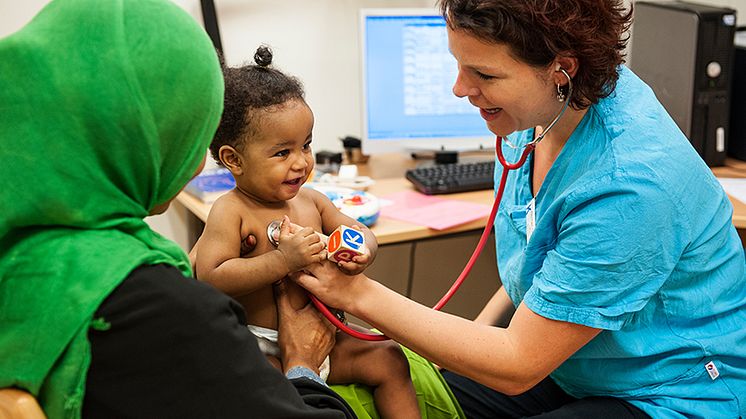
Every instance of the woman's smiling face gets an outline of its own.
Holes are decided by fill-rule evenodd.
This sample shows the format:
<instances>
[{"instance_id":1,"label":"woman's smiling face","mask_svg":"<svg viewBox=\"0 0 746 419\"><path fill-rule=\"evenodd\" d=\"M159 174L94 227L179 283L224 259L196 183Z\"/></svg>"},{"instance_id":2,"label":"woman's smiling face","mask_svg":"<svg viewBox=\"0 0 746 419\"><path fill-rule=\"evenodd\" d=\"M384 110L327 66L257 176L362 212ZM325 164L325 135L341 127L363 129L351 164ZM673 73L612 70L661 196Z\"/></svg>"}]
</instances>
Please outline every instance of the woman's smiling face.
<instances>
[{"instance_id":1,"label":"woman's smiling face","mask_svg":"<svg viewBox=\"0 0 746 419\"><path fill-rule=\"evenodd\" d=\"M471 104L480 109L480 114L485 121L489 130L499 136L505 136L512 133L548 123L562 106L556 99L556 88L552 76L555 68L537 68L517 60L511 53L509 47L505 44L486 42L462 30L448 28L449 49L458 62L458 76L453 87L454 94L459 97L467 97Z\"/></svg>"}]
</instances>

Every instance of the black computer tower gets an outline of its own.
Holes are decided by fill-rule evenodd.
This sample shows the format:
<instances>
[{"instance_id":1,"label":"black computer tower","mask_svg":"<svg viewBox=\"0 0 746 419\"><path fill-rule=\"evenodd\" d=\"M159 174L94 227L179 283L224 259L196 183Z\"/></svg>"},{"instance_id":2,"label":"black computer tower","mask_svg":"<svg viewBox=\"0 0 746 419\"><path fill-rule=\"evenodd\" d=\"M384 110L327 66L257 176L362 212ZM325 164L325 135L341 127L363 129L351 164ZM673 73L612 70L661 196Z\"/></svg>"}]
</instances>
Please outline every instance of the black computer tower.
<instances>
[{"instance_id":1,"label":"black computer tower","mask_svg":"<svg viewBox=\"0 0 746 419\"><path fill-rule=\"evenodd\" d=\"M736 19L735 10L680 1L646 2L634 3L635 8L629 59L631 69L647 83L700 155L709 166L719 166L724 164L730 131L729 127L731 82L733 67L735 25Z\"/></svg>"},{"instance_id":2,"label":"black computer tower","mask_svg":"<svg viewBox=\"0 0 746 419\"><path fill-rule=\"evenodd\" d=\"M731 135L728 142L727 149L727 154L732 157L742 160L746 160L746 28L739 28L735 43L734 68L732 79L731 98L730 109L731 107L730 121Z\"/></svg>"}]
</instances>

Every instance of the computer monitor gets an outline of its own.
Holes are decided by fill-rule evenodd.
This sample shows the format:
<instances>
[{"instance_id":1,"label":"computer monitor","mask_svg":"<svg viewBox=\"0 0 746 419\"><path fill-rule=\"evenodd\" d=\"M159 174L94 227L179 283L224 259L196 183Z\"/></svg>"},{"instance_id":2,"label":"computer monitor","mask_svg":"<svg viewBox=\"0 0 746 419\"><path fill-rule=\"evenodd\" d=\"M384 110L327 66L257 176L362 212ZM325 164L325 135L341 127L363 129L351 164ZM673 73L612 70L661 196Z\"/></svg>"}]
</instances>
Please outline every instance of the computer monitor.
<instances>
[{"instance_id":1,"label":"computer monitor","mask_svg":"<svg viewBox=\"0 0 746 419\"><path fill-rule=\"evenodd\" d=\"M363 113L362 118L363 124L362 147L365 154L400 151L445 150L461 151L494 148L494 134L489 132L477 109L464 98L457 98L451 91L457 75L457 62L448 49L445 20L433 9L361 9L361 23L360 27Z\"/></svg>"}]
</instances>

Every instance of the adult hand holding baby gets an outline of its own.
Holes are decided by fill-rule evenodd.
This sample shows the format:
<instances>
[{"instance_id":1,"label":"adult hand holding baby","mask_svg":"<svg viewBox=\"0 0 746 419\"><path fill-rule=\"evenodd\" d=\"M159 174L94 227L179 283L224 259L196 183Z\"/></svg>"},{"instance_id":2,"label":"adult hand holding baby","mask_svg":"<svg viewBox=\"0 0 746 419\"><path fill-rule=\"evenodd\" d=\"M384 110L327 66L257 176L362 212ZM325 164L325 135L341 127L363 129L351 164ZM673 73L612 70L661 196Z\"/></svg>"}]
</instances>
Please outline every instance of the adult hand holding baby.
<instances>
[{"instance_id":1,"label":"adult hand holding baby","mask_svg":"<svg viewBox=\"0 0 746 419\"><path fill-rule=\"evenodd\" d=\"M335 343L335 329L310 303L298 310L294 309L290 303L287 293L287 285L283 280L274 285L275 299L277 304L278 318L278 343L282 356L282 367L285 374L291 368L300 366L305 367L319 374L319 367L329 354Z\"/></svg>"}]
</instances>

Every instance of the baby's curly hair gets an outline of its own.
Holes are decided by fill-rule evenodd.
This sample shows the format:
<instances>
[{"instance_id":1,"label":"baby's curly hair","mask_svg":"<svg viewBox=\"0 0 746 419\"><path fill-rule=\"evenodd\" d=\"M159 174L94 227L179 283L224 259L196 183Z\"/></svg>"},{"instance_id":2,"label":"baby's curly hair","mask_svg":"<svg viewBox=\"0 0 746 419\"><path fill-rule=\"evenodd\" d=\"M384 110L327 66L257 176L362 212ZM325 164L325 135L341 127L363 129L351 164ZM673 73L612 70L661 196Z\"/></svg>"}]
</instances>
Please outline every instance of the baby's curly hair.
<instances>
[{"instance_id":1,"label":"baby's curly hair","mask_svg":"<svg viewBox=\"0 0 746 419\"><path fill-rule=\"evenodd\" d=\"M478 38L491 43L502 43L508 45L515 58L535 67L546 67L560 54L577 57L580 67L573 79L573 92L569 102L574 109L584 109L613 92L618 78L617 67L625 61L623 52L629 37L628 30L632 20L632 8L625 10L622 0L439 0L440 10L451 28L465 31Z\"/></svg>"},{"instance_id":2,"label":"baby's curly hair","mask_svg":"<svg viewBox=\"0 0 746 419\"><path fill-rule=\"evenodd\" d=\"M303 86L299 80L271 67L273 55L269 47L262 45L256 51L254 55L255 64L251 64L238 67L227 67L221 55L220 61L225 83L224 108L218 129L209 148L214 159L220 164L219 153L220 146L229 145L237 149L241 148L245 140L249 138L256 132L261 114L260 110L285 103L290 100L296 99L305 100Z\"/></svg>"}]
</instances>

